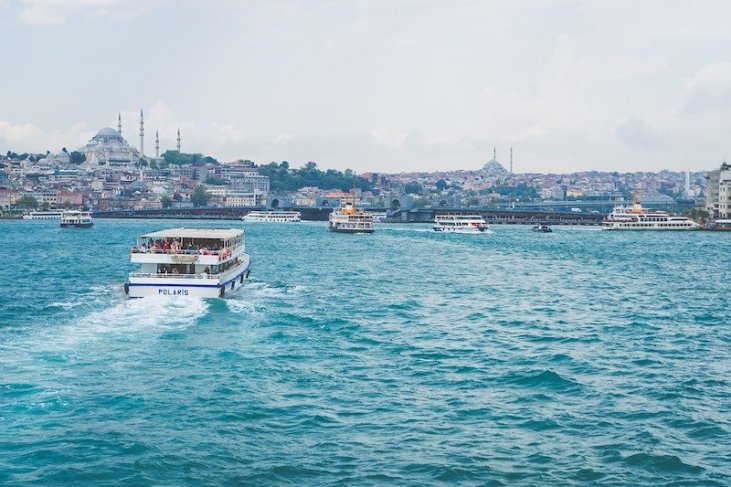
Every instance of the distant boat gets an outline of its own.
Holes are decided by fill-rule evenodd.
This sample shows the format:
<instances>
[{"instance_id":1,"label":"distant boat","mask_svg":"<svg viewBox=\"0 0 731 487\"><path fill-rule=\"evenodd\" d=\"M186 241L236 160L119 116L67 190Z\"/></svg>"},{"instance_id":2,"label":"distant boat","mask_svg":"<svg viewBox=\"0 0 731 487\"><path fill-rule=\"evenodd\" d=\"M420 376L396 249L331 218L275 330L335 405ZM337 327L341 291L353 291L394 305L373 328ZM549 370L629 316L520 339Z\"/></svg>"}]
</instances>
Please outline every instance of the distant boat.
<instances>
[{"instance_id":1,"label":"distant boat","mask_svg":"<svg viewBox=\"0 0 731 487\"><path fill-rule=\"evenodd\" d=\"M374 222L378 222L377 223L385 221L387 218L387 212L383 211L367 211L365 212L371 215L372 215Z\"/></svg>"},{"instance_id":2,"label":"distant boat","mask_svg":"<svg viewBox=\"0 0 731 487\"><path fill-rule=\"evenodd\" d=\"M301 213L297 211L251 211L241 218L245 222L276 222L280 223L291 222L301 222Z\"/></svg>"},{"instance_id":3,"label":"distant boat","mask_svg":"<svg viewBox=\"0 0 731 487\"><path fill-rule=\"evenodd\" d=\"M61 219L62 216L65 210L61 209L50 209L52 210L36 211L31 211L24 214L22 218L26 220L48 220Z\"/></svg>"},{"instance_id":4,"label":"distant boat","mask_svg":"<svg viewBox=\"0 0 731 487\"><path fill-rule=\"evenodd\" d=\"M354 203L346 202L339 207L333 210L329 216L329 227L331 231L341 233L374 233L374 228L373 224L374 220L373 215L367 212L356 209Z\"/></svg>"},{"instance_id":5,"label":"distant boat","mask_svg":"<svg viewBox=\"0 0 731 487\"><path fill-rule=\"evenodd\" d=\"M602 230L652 230L656 231L687 230L695 230L699 229L699 224L683 216L673 216L664 211L656 211L644 209L639 200L635 195L632 206L625 206L621 205L615 206L613 210L604 220L602 224Z\"/></svg>"},{"instance_id":6,"label":"distant boat","mask_svg":"<svg viewBox=\"0 0 731 487\"><path fill-rule=\"evenodd\" d=\"M531 228L533 232L546 233L552 233L552 229L549 225L545 224L538 224L540 225L535 225Z\"/></svg>"},{"instance_id":7,"label":"distant boat","mask_svg":"<svg viewBox=\"0 0 731 487\"><path fill-rule=\"evenodd\" d=\"M485 232L489 227L482 216L478 214L468 213L442 213L436 215L433 228L436 232L459 233L466 233L473 234Z\"/></svg>"},{"instance_id":8,"label":"distant boat","mask_svg":"<svg viewBox=\"0 0 731 487\"><path fill-rule=\"evenodd\" d=\"M93 224L91 212L87 211L68 210L63 212L60 224L61 227L67 227L90 228Z\"/></svg>"}]
</instances>

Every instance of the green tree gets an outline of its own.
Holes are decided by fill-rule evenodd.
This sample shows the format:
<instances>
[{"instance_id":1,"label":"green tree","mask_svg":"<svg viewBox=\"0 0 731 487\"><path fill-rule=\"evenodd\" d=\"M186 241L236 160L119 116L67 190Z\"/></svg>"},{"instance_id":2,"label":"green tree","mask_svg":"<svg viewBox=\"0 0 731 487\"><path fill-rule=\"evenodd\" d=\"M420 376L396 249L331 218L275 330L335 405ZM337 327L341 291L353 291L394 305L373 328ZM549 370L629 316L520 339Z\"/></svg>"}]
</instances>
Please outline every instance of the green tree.
<instances>
[{"instance_id":1,"label":"green tree","mask_svg":"<svg viewBox=\"0 0 731 487\"><path fill-rule=\"evenodd\" d=\"M405 193L410 194L420 194L422 191L422 185L415 181L410 181L412 182L407 183L404 188Z\"/></svg>"},{"instance_id":2,"label":"green tree","mask_svg":"<svg viewBox=\"0 0 731 487\"><path fill-rule=\"evenodd\" d=\"M70 161L71 164L81 164L86 161L86 156L82 153L78 151L73 151L69 153Z\"/></svg>"},{"instance_id":3,"label":"green tree","mask_svg":"<svg viewBox=\"0 0 731 487\"><path fill-rule=\"evenodd\" d=\"M38 207L38 201L34 197L27 195L20 197L16 202L16 206L23 208L30 209L34 209Z\"/></svg>"},{"instance_id":4,"label":"green tree","mask_svg":"<svg viewBox=\"0 0 731 487\"><path fill-rule=\"evenodd\" d=\"M50 208L50 204L48 202L44 202L43 204L42 202L41 209L44 211L48 211Z\"/></svg>"},{"instance_id":5,"label":"green tree","mask_svg":"<svg viewBox=\"0 0 731 487\"><path fill-rule=\"evenodd\" d=\"M198 185L191 196L191 201L195 207L200 207L207 206L210 200L211 196L205 189L202 185Z\"/></svg>"},{"instance_id":6,"label":"green tree","mask_svg":"<svg viewBox=\"0 0 731 487\"><path fill-rule=\"evenodd\" d=\"M172 207L173 203L173 199L169 196L168 195L164 195L161 199L161 203L163 208L168 208Z\"/></svg>"},{"instance_id":7,"label":"green tree","mask_svg":"<svg viewBox=\"0 0 731 487\"><path fill-rule=\"evenodd\" d=\"M436 183L436 188L438 191L442 191L446 189L447 187L447 182L443 179L439 179Z\"/></svg>"}]
</instances>

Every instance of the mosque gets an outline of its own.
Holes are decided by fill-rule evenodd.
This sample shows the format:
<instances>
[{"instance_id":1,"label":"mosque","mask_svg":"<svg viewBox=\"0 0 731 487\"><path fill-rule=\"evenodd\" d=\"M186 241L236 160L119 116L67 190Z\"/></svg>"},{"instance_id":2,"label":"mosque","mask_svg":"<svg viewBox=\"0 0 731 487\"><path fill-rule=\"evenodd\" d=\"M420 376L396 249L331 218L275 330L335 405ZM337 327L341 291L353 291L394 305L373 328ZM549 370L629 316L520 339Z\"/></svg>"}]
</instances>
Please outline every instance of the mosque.
<instances>
[{"instance_id":1,"label":"mosque","mask_svg":"<svg viewBox=\"0 0 731 487\"><path fill-rule=\"evenodd\" d=\"M122 136L122 128L121 113L118 117L117 131L109 127L103 128L84 146L78 150L86 156L85 166L90 167L106 166L111 167L133 167L142 159L146 157L144 151L144 120L143 111L140 110L140 145L138 149L130 145ZM155 145L155 159L159 159L159 135L156 130ZM181 145L180 131L178 127L177 138L177 149L180 153Z\"/></svg>"},{"instance_id":2,"label":"mosque","mask_svg":"<svg viewBox=\"0 0 731 487\"><path fill-rule=\"evenodd\" d=\"M504 166L497 161L496 156L496 148L493 149L493 159L487 162L482 169L482 171L486 176L490 176L505 177L513 173L513 151L511 145L510 152L510 171L506 170Z\"/></svg>"}]
</instances>

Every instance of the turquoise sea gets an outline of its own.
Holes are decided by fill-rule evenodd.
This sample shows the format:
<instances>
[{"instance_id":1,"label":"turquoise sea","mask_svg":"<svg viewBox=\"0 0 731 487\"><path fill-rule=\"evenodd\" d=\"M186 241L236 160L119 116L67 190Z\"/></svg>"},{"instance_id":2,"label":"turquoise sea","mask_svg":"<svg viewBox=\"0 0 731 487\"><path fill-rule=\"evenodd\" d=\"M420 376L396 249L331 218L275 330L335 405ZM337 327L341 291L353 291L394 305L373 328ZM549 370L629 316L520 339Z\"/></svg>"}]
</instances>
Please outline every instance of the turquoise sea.
<instances>
[{"instance_id":1,"label":"turquoise sea","mask_svg":"<svg viewBox=\"0 0 731 487\"><path fill-rule=\"evenodd\" d=\"M138 234L178 226L244 226L241 222L98 220L92 229L60 229L56 222L0 221L3 246L0 273L0 485L79 485L440 485L731 485L731 235L711 233L603 233L597 228L555 227L553 234L534 234L526 227L495 226L488 235L437 235L426 226L381 225L373 235L332 235L323 223L247 225L247 245L253 261L250 281L229 299L126 300L121 287L129 270L128 252Z\"/></svg>"}]
</instances>

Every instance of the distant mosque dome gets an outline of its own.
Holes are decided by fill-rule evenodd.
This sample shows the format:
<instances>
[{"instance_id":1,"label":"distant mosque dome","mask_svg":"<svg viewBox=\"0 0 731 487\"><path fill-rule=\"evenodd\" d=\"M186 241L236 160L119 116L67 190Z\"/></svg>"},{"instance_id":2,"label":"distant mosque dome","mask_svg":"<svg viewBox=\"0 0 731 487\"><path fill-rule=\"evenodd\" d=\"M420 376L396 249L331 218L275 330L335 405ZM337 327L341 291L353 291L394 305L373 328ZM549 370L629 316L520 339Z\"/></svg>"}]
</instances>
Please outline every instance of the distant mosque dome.
<instances>
[{"instance_id":1,"label":"distant mosque dome","mask_svg":"<svg viewBox=\"0 0 731 487\"><path fill-rule=\"evenodd\" d=\"M482 170L486 175L491 176L506 176L510 173L494 158L489 161L484 165Z\"/></svg>"},{"instance_id":2,"label":"distant mosque dome","mask_svg":"<svg viewBox=\"0 0 731 487\"><path fill-rule=\"evenodd\" d=\"M104 137L110 137L114 139L121 140L123 140L121 136L118 132L118 131L113 129L109 127L105 127L100 130L94 138L94 139L98 139Z\"/></svg>"},{"instance_id":3,"label":"distant mosque dome","mask_svg":"<svg viewBox=\"0 0 731 487\"><path fill-rule=\"evenodd\" d=\"M100 130L85 146L78 150L86 156L85 165L94 167L107 165L115 167L124 166L132 166L139 161L141 156L139 151L127 143L118 130L109 127L105 127Z\"/></svg>"}]
</instances>

